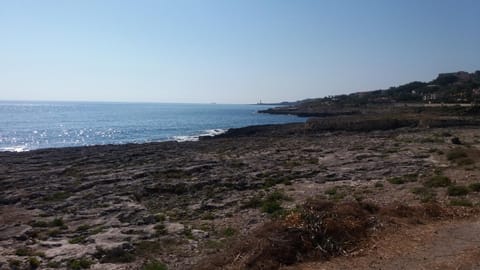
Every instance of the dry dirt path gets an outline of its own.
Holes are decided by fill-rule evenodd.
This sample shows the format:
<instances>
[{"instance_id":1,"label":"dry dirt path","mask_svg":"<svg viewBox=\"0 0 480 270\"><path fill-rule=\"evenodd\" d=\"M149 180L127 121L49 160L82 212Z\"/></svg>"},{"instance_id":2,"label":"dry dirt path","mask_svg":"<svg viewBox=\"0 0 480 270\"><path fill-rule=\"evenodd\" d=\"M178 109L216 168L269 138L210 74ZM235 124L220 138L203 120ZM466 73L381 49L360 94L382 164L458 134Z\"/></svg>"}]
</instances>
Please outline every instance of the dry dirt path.
<instances>
[{"instance_id":1,"label":"dry dirt path","mask_svg":"<svg viewBox=\"0 0 480 270\"><path fill-rule=\"evenodd\" d=\"M380 269L384 270L415 269L456 269L460 270L475 269L480 269L480 218L459 221L446 221L429 224L404 227L395 232L389 232L375 239L368 249L353 257L340 257L324 262L306 263L292 267L284 268L289 270L352 269Z\"/></svg>"}]
</instances>

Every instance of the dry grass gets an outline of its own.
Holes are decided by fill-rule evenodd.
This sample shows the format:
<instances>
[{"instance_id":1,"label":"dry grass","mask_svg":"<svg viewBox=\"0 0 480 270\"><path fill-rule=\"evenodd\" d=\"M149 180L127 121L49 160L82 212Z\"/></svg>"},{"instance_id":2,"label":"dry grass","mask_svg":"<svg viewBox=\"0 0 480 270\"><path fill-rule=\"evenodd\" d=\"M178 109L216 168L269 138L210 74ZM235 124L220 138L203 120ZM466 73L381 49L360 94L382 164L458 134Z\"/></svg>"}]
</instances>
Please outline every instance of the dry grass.
<instances>
[{"instance_id":1,"label":"dry grass","mask_svg":"<svg viewBox=\"0 0 480 270\"><path fill-rule=\"evenodd\" d=\"M395 219L416 220L424 218L434 218L446 215L444 209L436 203L428 203L413 207L397 203L382 207L367 203L353 202L341 202L337 203L324 200L309 200L297 210L291 212L281 219L273 220L267 223L252 233L246 236L240 236L231 244L229 249L206 259L197 264L193 269L277 269L281 266L294 264L303 261L315 259L326 259L330 257L347 254L368 237L371 232L377 229L379 224L383 221Z\"/></svg>"}]
</instances>

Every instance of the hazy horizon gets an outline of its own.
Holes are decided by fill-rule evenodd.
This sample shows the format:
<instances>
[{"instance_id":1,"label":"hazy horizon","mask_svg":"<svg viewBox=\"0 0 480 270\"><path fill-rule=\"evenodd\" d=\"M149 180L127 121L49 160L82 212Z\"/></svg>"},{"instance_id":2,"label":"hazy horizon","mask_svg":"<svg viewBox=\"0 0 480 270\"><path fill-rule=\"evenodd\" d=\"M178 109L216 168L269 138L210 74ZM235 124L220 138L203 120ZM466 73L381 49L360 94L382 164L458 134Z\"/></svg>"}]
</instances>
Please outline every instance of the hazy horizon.
<instances>
[{"instance_id":1,"label":"hazy horizon","mask_svg":"<svg viewBox=\"0 0 480 270\"><path fill-rule=\"evenodd\" d=\"M192 103L251 104L261 100L266 103L293 101L330 95L382 89L412 81L430 81L440 73L460 71L472 72L480 69L480 56L478 52L480 19L477 15L480 5L480 1L470 0L381 1L377 0L355 1L252 1L113 1L0 1L0 101L32 101Z\"/></svg>"}]
</instances>

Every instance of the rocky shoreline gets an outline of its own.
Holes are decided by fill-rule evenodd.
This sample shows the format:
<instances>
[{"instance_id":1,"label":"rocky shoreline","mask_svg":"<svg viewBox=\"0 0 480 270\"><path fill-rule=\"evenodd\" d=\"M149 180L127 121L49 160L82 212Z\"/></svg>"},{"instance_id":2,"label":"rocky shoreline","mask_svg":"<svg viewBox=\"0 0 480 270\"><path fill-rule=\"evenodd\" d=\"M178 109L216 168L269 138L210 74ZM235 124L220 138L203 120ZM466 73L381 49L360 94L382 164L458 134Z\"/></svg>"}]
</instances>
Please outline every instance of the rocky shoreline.
<instances>
[{"instance_id":1,"label":"rocky shoreline","mask_svg":"<svg viewBox=\"0 0 480 270\"><path fill-rule=\"evenodd\" d=\"M348 115L334 120L312 119L308 123L249 127L231 130L213 138L202 138L197 142L171 142L48 149L19 153L0 153L0 269L167 269L201 269L200 265L204 259L224 252L237 239L246 237L269 221L283 217L311 198L321 198L332 202L367 201L381 206L396 202L418 205L431 200L449 207L458 199L464 200L465 207L478 204L480 197L475 190L458 196L449 195L449 185L428 188L424 183L434 176L446 176L456 185L467 186L474 183L480 172L477 167L479 136L473 122L447 122L452 124L436 126L423 125L403 125L386 128L316 128L315 121L331 121L338 124L341 118L350 126L365 126L365 122L352 122ZM229 269L244 269L241 259L229 265ZM461 152L460 158L450 159L449 154L453 151ZM426 190L412 192L422 187ZM160 268L146 268L155 265Z\"/></svg>"}]
</instances>

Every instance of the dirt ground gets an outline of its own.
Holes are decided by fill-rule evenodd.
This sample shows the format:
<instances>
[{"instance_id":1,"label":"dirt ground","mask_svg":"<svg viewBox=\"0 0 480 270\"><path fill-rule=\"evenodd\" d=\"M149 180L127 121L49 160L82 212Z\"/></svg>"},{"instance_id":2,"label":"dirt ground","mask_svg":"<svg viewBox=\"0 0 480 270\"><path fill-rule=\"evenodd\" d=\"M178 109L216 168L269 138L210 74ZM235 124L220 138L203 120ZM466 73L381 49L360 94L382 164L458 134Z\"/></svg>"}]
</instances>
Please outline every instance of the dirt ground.
<instances>
[{"instance_id":1,"label":"dirt ground","mask_svg":"<svg viewBox=\"0 0 480 270\"><path fill-rule=\"evenodd\" d=\"M346 269L377 269L388 270L411 269L453 269L457 270L480 269L480 219L477 217L465 220L453 220L438 222L430 224L404 226L395 230L391 230L371 240L369 247L351 256L338 257L324 262L317 262L305 263L292 267L285 267L284 270L301 270Z\"/></svg>"}]
</instances>

